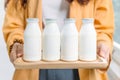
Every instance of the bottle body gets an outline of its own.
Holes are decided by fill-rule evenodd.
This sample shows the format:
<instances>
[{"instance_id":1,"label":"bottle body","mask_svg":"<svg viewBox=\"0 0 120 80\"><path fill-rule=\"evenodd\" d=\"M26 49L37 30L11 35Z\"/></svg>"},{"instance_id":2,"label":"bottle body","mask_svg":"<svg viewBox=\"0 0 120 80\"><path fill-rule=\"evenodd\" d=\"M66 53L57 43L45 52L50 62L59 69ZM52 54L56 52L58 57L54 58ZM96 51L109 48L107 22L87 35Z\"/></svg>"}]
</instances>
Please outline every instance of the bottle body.
<instances>
[{"instance_id":1,"label":"bottle body","mask_svg":"<svg viewBox=\"0 0 120 80\"><path fill-rule=\"evenodd\" d=\"M50 61L56 61L60 59L60 32L57 24L55 19L46 19L46 24L45 28L43 32L43 60Z\"/></svg>"},{"instance_id":2,"label":"bottle body","mask_svg":"<svg viewBox=\"0 0 120 80\"><path fill-rule=\"evenodd\" d=\"M76 28L75 21L74 19L66 19L65 21L65 25L63 27L61 34L61 59L65 61L74 61L78 60L78 32Z\"/></svg>"},{"instance_id":3,"label":"bottle body","mask_svg":"<svg viewBox=\"0 0 120 80\"><path fill-rule=\"evenodd\" d=\"M97 37L96 32L94 26L94 20L91 18L87 18L89 19L83 19L82 21L83 23L81 29L79 33L79 59L82 60L87 61L91 61L96 60L96 53L97 55L96 48L96 35Z\"/></svg>"},{"instance_id":4,"label":"bottle body","mask_svg":"<svg viewBox=\"0 0 120 80\"><path fill-rule=\"evenodd\" d=\"M30 18L28 19L27 20L27 24L26 28L24 32L24 52L23 59L26 61L37 61L41 60L41 33L40 28L38 22L40 21L36 18Z\"/></svg>"}]
</instances>

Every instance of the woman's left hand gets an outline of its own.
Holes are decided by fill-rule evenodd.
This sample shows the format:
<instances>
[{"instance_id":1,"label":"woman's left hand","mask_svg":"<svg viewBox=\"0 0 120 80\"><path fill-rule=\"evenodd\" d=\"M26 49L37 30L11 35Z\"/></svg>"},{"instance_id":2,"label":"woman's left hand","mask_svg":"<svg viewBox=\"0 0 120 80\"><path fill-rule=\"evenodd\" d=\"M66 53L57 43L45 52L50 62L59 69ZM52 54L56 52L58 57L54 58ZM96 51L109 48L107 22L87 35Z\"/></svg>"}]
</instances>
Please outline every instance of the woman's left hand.
<instances>
[{"instance_id":1,"label":"woman's left hand","mask_svg":"<svg viewBox=\"0 0 120 80\"><path fill-rule=\"evenodd\" d=\"M101 57L102 57L108 61L109 59L110 50L109 47L104 44L100 43L99 45L98 43L97 50L97 54Z\"/></svg>"}]
</instances>

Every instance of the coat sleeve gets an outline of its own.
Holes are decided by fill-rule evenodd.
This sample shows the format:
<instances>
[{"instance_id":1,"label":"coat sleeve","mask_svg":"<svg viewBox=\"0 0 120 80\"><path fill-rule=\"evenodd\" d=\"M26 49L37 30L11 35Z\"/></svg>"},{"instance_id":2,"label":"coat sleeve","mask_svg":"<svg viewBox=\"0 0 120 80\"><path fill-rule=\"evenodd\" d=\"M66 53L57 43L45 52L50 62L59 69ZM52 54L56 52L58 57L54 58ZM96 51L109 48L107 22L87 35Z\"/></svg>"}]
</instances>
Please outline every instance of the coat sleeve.
<instances>
[{"instance_id":1,"label":"coat sleeve","mask_svg":"<svg viewBox=\"0 0 120 80\"><path fill-rule=\"evenodd\" d=\"M16 3L15 0L10 0L6 8L6 12L4 22L3 29L3 33L5 41L7 45L8 53L10 53L10 50L14 42L17 41L21 43L23 43L23 34L25 25L24 10L21 6L21 2L20 1L22 0L16 0L18 1L16 5Z\"/></svg>"},{"instance_id":2,"label":"coat sleeve","mask_svg":"<svg viewBox=\"0 0 120 80\"><path fill-rule=\"evenodd\" d=\"M114 25L114 15L113 11L114 13L113 9L112 0L95 0L95 12L94 16L95 20L95 26L97 33L97 40L98 44L101 43L102 43L108 46L110 50L110 56L109 63L110 65L112 51L113 47L113 39Z\"/></svg>"}]
</instances>

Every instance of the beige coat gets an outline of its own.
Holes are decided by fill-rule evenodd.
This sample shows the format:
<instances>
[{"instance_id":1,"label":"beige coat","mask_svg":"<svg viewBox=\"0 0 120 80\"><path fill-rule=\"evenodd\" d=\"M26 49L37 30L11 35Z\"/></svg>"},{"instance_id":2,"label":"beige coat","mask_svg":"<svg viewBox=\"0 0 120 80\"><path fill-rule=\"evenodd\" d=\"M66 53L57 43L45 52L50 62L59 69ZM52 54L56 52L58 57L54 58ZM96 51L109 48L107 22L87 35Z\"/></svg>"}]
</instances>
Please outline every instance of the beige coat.
<instances>
[{"instance_id":1,"label":"beige coat","mask_svg":"<svg viewBox=\"0 0 120 80\"><path fill-rule=\"evenodd\" d=\"M78 0L74 0L70 5L69 12L69 17L74 18L77 20L76 24L78 31L80 30L81 20L83 18L94 18L95 20L95 28L97 32L97 42L99 43L103 43L108 46L110 47L111 52L112 54L113 36L113 30L114 24L113 11L112 0L90 0L89 4L85 6L80 5L77 1ZM23 32L25 28L26 24L26 18L32 18L36 17L40 19L40 26L42 26L42 11L41 0L28 0L27 9L21 8L21 0L17 0L18 2L16 9L15 6L16 0L10 0L9 4L7 6L6 13L3 30L5 40L7 44L8 52L9 54L10 52L10 47L14 42L16 40L20 41L20 40L24 42L23 36ZM99 72L95 69L78 69L80 78L80 80L107 80L107 76L106 73L101 73ZM15 70L15 71L14 75L13 80L38 80L39 71L38 69L34 69L30 70L31 69L27 70ZM105 70L107 70L106 68ZM42 30L42 27L41 28ZM110 63L110 60L109 61Z\"/></svg>"}]
</instances>

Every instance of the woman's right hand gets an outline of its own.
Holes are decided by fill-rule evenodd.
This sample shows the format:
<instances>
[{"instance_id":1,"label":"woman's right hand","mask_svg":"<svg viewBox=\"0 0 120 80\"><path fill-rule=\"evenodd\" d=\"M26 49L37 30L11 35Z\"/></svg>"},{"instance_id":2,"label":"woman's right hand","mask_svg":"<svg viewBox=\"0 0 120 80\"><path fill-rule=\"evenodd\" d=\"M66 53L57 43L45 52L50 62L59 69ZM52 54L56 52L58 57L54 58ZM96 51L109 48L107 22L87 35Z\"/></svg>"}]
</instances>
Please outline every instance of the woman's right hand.
<instances>
[{"instance_id":1,"label":"woman's right hand","mask_svg":"<svg viewBox=\"0 0 120 80\"><path fill-rule=\"evenodd\" d=\"M18 43L14 43L12 49L10 53L10 59L12 63L18 58L23 56L23 44Z\"/></svg>"}]
</instances>

